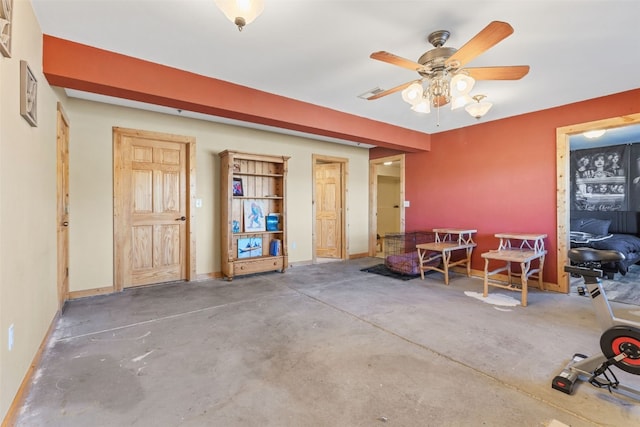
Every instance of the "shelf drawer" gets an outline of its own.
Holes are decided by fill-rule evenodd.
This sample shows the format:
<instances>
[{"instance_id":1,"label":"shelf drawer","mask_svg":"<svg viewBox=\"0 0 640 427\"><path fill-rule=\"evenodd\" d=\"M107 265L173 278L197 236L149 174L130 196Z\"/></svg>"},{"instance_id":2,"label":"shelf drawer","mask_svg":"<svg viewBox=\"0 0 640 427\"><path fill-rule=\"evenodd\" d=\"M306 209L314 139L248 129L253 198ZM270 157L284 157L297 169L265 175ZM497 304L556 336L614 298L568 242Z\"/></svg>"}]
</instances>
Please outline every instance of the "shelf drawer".
<instances>
[{"instance_id":1,"label":"shelf drawer","mask_svg":"<svg viewBox=\"0 0 640 427\"><path fill-rule=\"evenodd\" d=\"M281 257L272 257L234 261L234 274L239 275L256 273L260 272L277 270L284 271L284 257L280 256Z\"/></svg>"}]
</instances>

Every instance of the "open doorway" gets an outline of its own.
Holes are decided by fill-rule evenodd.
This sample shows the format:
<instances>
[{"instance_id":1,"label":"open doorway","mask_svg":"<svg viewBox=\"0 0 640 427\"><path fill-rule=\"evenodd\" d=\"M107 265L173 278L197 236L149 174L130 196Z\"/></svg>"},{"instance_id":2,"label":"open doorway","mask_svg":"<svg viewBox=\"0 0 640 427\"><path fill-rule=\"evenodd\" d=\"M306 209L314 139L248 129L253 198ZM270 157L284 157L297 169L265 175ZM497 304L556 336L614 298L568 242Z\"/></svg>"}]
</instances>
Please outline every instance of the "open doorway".
<instances>
[{"instance_id":1,"label":"open doorway","mask_svg":"<svg viewBox=\"0 0 640 427\"><path fill-rule=\"evenodd\" d=\"M384 257L384 235L404 232L405 226L404 195L405 187L404 176L405 168L404 155L399 155L370 160L370 233L369 256Z\"/></svg>"},{"instance_id":2,"label":"open doorway","mask_svg":"<svg viewBox=\"0 0 640 427\"><path fill-rule=\"evenodd\" d=\"M567 293L569 292L569 283L568 274L564 272L564 267L567 263L567 252L570 246L569 239L570 207L570 168L569 164L570 148L570 136L592 130L615 128L628 125L640 123L640 113L584 123L558 128L556 132L557 138L556 144L557 156L557 276L557 288L550 286L550 290Z\"/></svg>"}]
</instances>

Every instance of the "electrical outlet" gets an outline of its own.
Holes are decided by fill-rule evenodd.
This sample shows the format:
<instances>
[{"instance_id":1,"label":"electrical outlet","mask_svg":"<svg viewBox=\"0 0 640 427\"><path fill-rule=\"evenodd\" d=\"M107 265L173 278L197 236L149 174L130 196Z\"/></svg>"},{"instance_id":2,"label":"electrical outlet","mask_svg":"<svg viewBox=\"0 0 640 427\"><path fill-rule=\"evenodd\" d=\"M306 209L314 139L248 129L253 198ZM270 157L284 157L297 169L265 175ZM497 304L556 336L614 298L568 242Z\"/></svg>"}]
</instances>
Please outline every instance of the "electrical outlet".
<instances>
[{"instance_id":1,"label":"electrical outlet","mask_svg":"<svg viewBox=\"0 0 640 427\"><path fill-rule=\"evenodd\" d=\"M198 199L200 198L196 199L195 204L197 208L203 207L202 206L202 199Z\"/></svg>"},{"instance_id":2,"label":"electrical outlet","mask_svg":"<svg viewBox=\"0 0 640 427\"><path fill-rule=\"evenodd\" d=\"M291 247L293 248L291 249L296 249L296 242L292 242Z\"/></svg>"},{"instance_id":3,"label":"electrical outlet","mask_svg":"<svg viewBox=\"0 0 640 427\"><path fill-rule=\"evenodd\" d=\"M404 207L410 207L410 201L406 200L404 202Z\"/></svg>"},{"instance_id":4,"label":"electrical outlet","mask_svg":"<svg viewBox=\"0 0 640 427\"><path fill-rule=\"evenodd\" d=\"M14 324L11 324L8 329L8 350L11 351L13 347L14 343Z\"/></svg>"}]
</instances>

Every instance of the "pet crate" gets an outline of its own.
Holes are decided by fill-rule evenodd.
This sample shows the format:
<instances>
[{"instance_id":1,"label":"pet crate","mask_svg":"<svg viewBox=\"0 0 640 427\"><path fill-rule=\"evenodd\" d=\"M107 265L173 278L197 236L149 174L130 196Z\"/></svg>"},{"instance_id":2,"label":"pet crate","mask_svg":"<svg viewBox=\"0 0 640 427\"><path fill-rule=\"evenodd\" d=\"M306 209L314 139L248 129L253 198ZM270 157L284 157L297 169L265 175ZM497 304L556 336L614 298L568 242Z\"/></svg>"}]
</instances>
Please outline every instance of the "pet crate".
<instances>
[{"instance_id":1,"label":"pet crate","mask_svg":"<svg viewBox=\"0 0 640 427\"><path fill-rule=\"evenodd\" d=\"M410 232L384 235L385 265L388 269L397 273L409 275L416 275L420 274L420 264L418 255L416 245L435 241L435 233L428 231L414 231ZM437 264L441 261L437 259L431 262Z\"/></svg>"}]
</instances>

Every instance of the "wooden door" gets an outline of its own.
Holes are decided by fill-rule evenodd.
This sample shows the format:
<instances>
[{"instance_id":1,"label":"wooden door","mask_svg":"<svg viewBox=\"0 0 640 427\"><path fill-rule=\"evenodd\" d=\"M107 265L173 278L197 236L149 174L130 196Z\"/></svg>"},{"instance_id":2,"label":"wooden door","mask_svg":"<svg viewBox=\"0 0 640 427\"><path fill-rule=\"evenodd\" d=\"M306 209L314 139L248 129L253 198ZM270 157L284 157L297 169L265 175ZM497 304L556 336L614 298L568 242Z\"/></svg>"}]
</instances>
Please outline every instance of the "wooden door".
<instances>
[{"instance_id":1,"label":"wooden door","mask_svg":"<svg viewBox=\"0 0 640 427\"><path fill-rule=\"evenodd\" d=\"M341 180L342 174L341 163L330 163L328 164L317 164L315 169L316 201L316 257L325 258L341 258L342 240L342 199L341 194L342 184Z\"/></svg>"},{"instance_id":2,"label":"wooden door","mask_svg":"<svg viewBox=\"0 0 640 427\"><path fill-rule=\"evenodd\" d=\"M176 141L169 135L138 131L128 132L117 128L114 134L114 148L117 152L118 166L114 176L119 191L116 195L116 260L116 289L126 287L181 280L189 280L188 271L190 250L187 236L190 219L188 204L187 144L178 137Z\"/></svg>"},{"instance_id":3,"label":"wooden door","mask_svg":"<svg viewBox=\"0 0 640 427\"><path fill-rule=\"evenodd\" d=\"M59 308L61 309L68 298L69 288L69 175L69 122L60 104L58 104L57 117L57 285Z\"/></svg>"}]
</instances>

